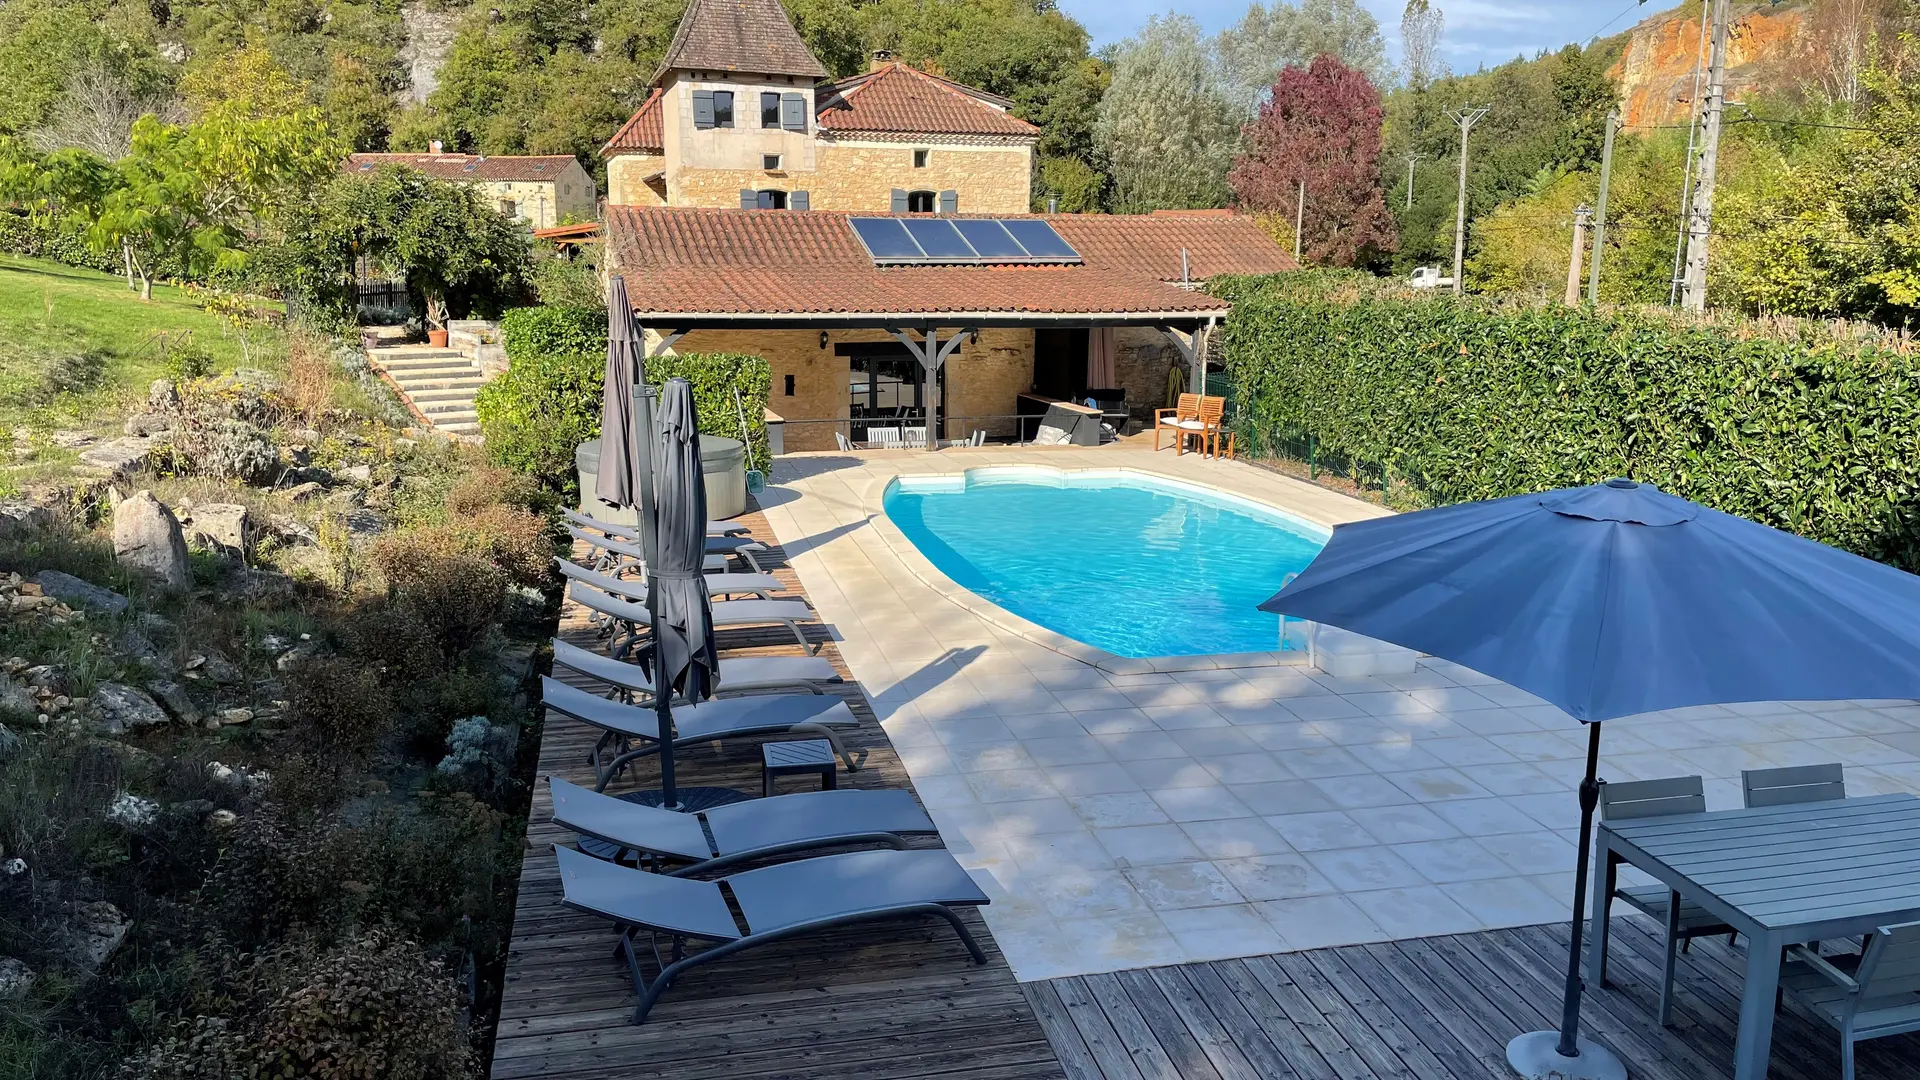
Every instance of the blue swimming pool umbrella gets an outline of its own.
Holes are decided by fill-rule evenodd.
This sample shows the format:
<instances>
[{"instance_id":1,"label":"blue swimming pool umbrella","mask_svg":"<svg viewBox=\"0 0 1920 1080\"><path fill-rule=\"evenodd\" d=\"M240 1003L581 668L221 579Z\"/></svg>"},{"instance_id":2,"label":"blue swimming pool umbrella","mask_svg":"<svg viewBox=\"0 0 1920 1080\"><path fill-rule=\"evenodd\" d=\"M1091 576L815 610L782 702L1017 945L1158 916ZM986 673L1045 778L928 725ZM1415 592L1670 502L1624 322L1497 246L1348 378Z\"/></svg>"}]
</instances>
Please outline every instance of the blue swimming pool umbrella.
<instances>
[{"instance_id":1,"label":"blue swimming pool umbrella","mask_svg":"<svg viewBox=\"0 0 1920 1080\"><path fill-rule=\"evenodd\" d=\"M1667 709L1749 701L1920 698L1920 576L1696 504L1626 479L1601 484L1470 503L1340 525L1316 559L1261 609L1338 627L1450 660L1538 696L1588 725L1587 769L1578 793L1582 813L1571 948L1561 1031L1524 1034L1509 1045L1509 1061L1521 1075L1579 1080L1626 1076L1614 1055L1578 1034L1578 977L1602 720Z\"/></svg>"}]
</instances>

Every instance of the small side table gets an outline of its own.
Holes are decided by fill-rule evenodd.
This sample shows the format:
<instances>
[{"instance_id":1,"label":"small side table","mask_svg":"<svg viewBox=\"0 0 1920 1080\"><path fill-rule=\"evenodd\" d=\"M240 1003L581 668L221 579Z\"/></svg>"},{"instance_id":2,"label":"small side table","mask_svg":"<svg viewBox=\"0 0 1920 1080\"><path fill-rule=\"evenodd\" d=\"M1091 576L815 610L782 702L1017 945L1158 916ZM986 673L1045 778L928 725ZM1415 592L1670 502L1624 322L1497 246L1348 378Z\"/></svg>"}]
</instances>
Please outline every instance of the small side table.
<instances>
[{"instance_id":1,"label":"small side table","mask_svg":"<svg viewBox=\"0 0 1920 1080\"><path fill-rule=\"evenodd\" d=\"M837 762L831 743L824 739L764 743L763 748L763 796L772 797L776 778L781 776L815 774L820 775L822 791L837 789Z\"/></svg>"}]
</instances>

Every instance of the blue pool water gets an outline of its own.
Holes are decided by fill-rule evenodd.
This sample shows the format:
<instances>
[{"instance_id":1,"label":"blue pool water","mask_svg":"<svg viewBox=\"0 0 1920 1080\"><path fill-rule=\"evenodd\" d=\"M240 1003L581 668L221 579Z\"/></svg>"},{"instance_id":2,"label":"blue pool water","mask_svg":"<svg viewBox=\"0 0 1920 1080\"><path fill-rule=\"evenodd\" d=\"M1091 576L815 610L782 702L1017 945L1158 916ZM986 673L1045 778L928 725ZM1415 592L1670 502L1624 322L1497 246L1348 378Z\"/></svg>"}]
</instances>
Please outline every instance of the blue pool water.
<instances>
[{"instance_id":1,"label":"blue pool water","mask_svg":"<svg viewBox=\"0 0 1920 1080\"><path fill-rule=\"evenodd\" d=\"M1254 504L1197 488L1126 474L993 469L972 471L964 478L906 478L894 480L883 497L885 513L932 563L956 583L1016 614L1067 637L1121 656L1140 657L1267 651L1279 648L1279 616L1256 610L1325 546L1328 531Z\"/></svg>"}]
</instances>

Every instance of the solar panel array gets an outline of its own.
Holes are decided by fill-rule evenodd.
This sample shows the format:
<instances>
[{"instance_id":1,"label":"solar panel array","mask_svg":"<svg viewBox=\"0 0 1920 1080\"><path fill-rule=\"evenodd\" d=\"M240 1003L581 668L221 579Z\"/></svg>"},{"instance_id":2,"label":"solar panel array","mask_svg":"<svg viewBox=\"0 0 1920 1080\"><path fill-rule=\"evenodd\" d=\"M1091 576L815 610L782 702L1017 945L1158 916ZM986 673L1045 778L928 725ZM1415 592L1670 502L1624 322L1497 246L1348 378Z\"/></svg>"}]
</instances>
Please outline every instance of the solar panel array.
<instances>
[{"instance_id":1,"label":"solar panel array","mask_svg":"<svg viewBox=\"0 0 1920 1080\"><path fill-rule=\"evenodd\" d=\"M876 265L1027 264L1076 264L1082 261L1077 252L1045 221L1035 218L852 217L850 223Z\"/></svg>"}]
</instances>

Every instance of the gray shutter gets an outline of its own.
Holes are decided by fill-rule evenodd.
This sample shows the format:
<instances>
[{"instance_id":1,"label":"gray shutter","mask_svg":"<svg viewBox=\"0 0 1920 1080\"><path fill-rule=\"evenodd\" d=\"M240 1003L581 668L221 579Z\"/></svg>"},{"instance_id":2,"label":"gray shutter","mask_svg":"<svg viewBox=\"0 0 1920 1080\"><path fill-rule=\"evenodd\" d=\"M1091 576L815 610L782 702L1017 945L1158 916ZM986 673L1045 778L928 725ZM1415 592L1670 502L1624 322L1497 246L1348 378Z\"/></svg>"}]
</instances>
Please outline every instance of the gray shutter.
<instances>
[{"instance_id":1,"label":"gray shutter","mask_svg":"<svg viewBox=\"0 0 1920 1080\"><path fill-rule=\"evenodd\" d=\"M810 209L809 193L804 190L796 190L789 193L788 205L791 210L805 211Z\"/></svg>"},{"instance_id":2,"label":"gray shutter","mask_svg":"<svg viewBox=\"0 0 1920 1080\"><path fill-rule=\"evenodd\" d=\"M807 132L806 99L802 93L786 93L782 95L781 104L782 127L788 131Z\"/></svg>"},{"instance_id":3,"label":"gray shutter","mask_svg":"<svg viewBox=\"0 0 1920 1080\"><path fill-rule=\"evenodd\" d=\"M903 189L891 189L891 209L893 213L899 214L908 212L908 193Z\"/></svg>"},{"instance_id":4,"label":"gray shutter","mask_svg":"<svg viewBox=\"0 0 1920 1080\"><path fill-rule=\"evenodd\" d=\"M739 190L740 209L755 209L759 208L758 194L754 189L744 188Z\"/></svg>"},{"instance_id":5,"label":"gray shutter","mask_svg":"<svg viewBox=\"0 0 1920 1080\"><path fill-rule=\"evenodd\" d=\"M694 116L694 122L697 129L709 129L715 126L713 103L713 92L709 90L694 90L692 95Z\"/></svg>"},{"instance_id":6,"label":"gray shutter","mask_svg":"<svg viewBox=\"0 0 1920 1080\"><path fill-rule=\"evenodd\" d=\"M938 193L938 202L939 212L945 214L957 213L958 194L956 190L944 190Z\"/></svg>"}]
</instances>

